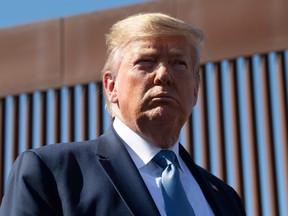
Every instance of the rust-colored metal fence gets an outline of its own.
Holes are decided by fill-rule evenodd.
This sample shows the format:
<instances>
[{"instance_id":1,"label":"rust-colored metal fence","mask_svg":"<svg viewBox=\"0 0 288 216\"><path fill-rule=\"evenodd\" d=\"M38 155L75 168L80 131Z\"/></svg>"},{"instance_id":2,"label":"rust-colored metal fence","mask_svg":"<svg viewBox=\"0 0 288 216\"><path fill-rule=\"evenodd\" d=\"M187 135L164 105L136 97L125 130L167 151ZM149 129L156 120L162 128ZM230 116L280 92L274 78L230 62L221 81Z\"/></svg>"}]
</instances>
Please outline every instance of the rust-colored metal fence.
<instances>
[{"instance_id":1,"label":"rust-colored metal fence","mask_svg":"<svg viewBox=\"0 0 288 216\"><path fill-rule=\"evenodd\" d=\"M193 110L191 117L184 126L179 140L190 152L196 163L204 167L234 187L243 199L248 216L261 215L287 215L288 193L288 50L279 52L272 52L264 54L206 63L201 66L201 86L197 105ZM101 83L92 82L87 84L79 84L74 86L22 94L13 96L7 96L0 99L0 196L5 190L5 184L13 162L19 153L30 148L35 148L54 143L93 139L105 131L110 125L110 118L105 109L105 103L102 90Z\"/></svg>"}]
</instances>

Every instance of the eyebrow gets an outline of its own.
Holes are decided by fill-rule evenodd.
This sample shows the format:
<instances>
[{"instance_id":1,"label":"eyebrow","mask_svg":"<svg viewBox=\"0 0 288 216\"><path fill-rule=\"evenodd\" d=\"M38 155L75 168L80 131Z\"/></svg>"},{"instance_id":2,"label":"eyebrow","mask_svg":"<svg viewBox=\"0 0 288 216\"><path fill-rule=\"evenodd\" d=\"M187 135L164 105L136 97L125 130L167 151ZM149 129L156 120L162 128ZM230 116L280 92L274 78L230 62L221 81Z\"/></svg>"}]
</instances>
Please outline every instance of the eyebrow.
<instances>
[{"instance_id":1,"label":"eyebrow","mask_svg":"<svg viewBox=\"0 0 288 216\"><path fill-rule=\"evenodd\" d=\"M137 46L139 45L136 43L132 45L131 50L137 49L135 53L136 53L136 56L145 56L156 56L162 52L163 47L153 44L154 45L145 44L141 46ZM187 56L186 50L183 50L183 48L172 46L173 47L168 47L168 55L174 58L186 58Z\"/></svg>"},{"instance_id":2,"label":"eyebrow","mask_svg":"<svg viewBox=\"0 0 288 216\"><path fill-rule=\"evenodd\" d=\"M161 51L157 49L154 48L140 47L138 52L136 52L136 56L139 56L137 57L142 56L142 57L149 56L156 56L161 53Z\"/></svg>"},{"instance_id":3,"label":"eyebrow","mask_svg":"<svg viewBox=\"0 0 288 216\"><path fill-rule=\"evenodd\" d=\"M173 56L176 57L185 57L186 56L183 51L184 50L182 50L178 48L172 47L174 48L172 48L168 50L168 54Z\"/></svg>"}]
</instances>

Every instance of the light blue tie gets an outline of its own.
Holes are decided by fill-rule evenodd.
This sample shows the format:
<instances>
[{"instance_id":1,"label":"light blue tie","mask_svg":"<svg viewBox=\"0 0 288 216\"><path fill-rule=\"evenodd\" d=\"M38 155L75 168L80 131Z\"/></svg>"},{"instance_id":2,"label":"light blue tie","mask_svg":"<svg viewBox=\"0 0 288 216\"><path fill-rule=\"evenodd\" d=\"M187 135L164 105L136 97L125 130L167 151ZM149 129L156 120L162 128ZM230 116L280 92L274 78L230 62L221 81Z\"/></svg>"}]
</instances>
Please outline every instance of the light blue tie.
<instances>
[{"instance_id":1,"label":"light blue tie","mask_svg":"<svg viewBox=\"0 0 288 216\"><path fill-rule=\"evenodd\" d=\"M163 194L167 216L195 216L193 209L188 200L180 180L178 168L178 161L176 156L173 151L169 150L162 150L152 159L155 163L164 169L162 173L161 184L162 194Z\"/></svg>"}]
</instances>

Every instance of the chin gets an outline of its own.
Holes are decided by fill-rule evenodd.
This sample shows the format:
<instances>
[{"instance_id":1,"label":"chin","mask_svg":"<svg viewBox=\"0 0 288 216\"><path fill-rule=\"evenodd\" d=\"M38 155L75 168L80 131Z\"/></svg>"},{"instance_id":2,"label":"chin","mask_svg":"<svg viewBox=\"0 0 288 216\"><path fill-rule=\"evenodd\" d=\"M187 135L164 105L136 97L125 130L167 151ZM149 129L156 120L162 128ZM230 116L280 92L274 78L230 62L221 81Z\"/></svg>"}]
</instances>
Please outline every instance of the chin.
<instances>
[{"instance_id":1,"label":"chin","mask_svg":"<svg viewBox=\"0 0 288 216\"><path fill-rule=\"evenodd\" d=\"M179 118L179 113L176 112L178 111L166 110L166 109L161 107L157 107L156 109L149 111L148 116L149 120L153 121L157 121L162 122L160 121L167 122L172 122Z\"/></svg>"}]
</instances>

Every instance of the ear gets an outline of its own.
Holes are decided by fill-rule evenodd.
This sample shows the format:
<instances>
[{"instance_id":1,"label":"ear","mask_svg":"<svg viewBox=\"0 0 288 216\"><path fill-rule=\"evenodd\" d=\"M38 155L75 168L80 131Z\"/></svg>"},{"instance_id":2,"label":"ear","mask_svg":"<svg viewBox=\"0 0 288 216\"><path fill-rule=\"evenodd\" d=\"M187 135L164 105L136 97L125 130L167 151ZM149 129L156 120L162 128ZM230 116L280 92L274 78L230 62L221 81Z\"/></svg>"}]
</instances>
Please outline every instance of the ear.
<instances>
[{"instance_id":1,"label":"ear","mask_svg":"<svg viewBox=\"0 0 288 216\"><path fill-rule=\"evenodd\" d=\"M103 84L106 94L107 98L110 102L111 103L117 103L118 99L117 92L117 90L115 86L115 78L110 71L106 71L103 76Z\"/></svg>"}]
</instances>

